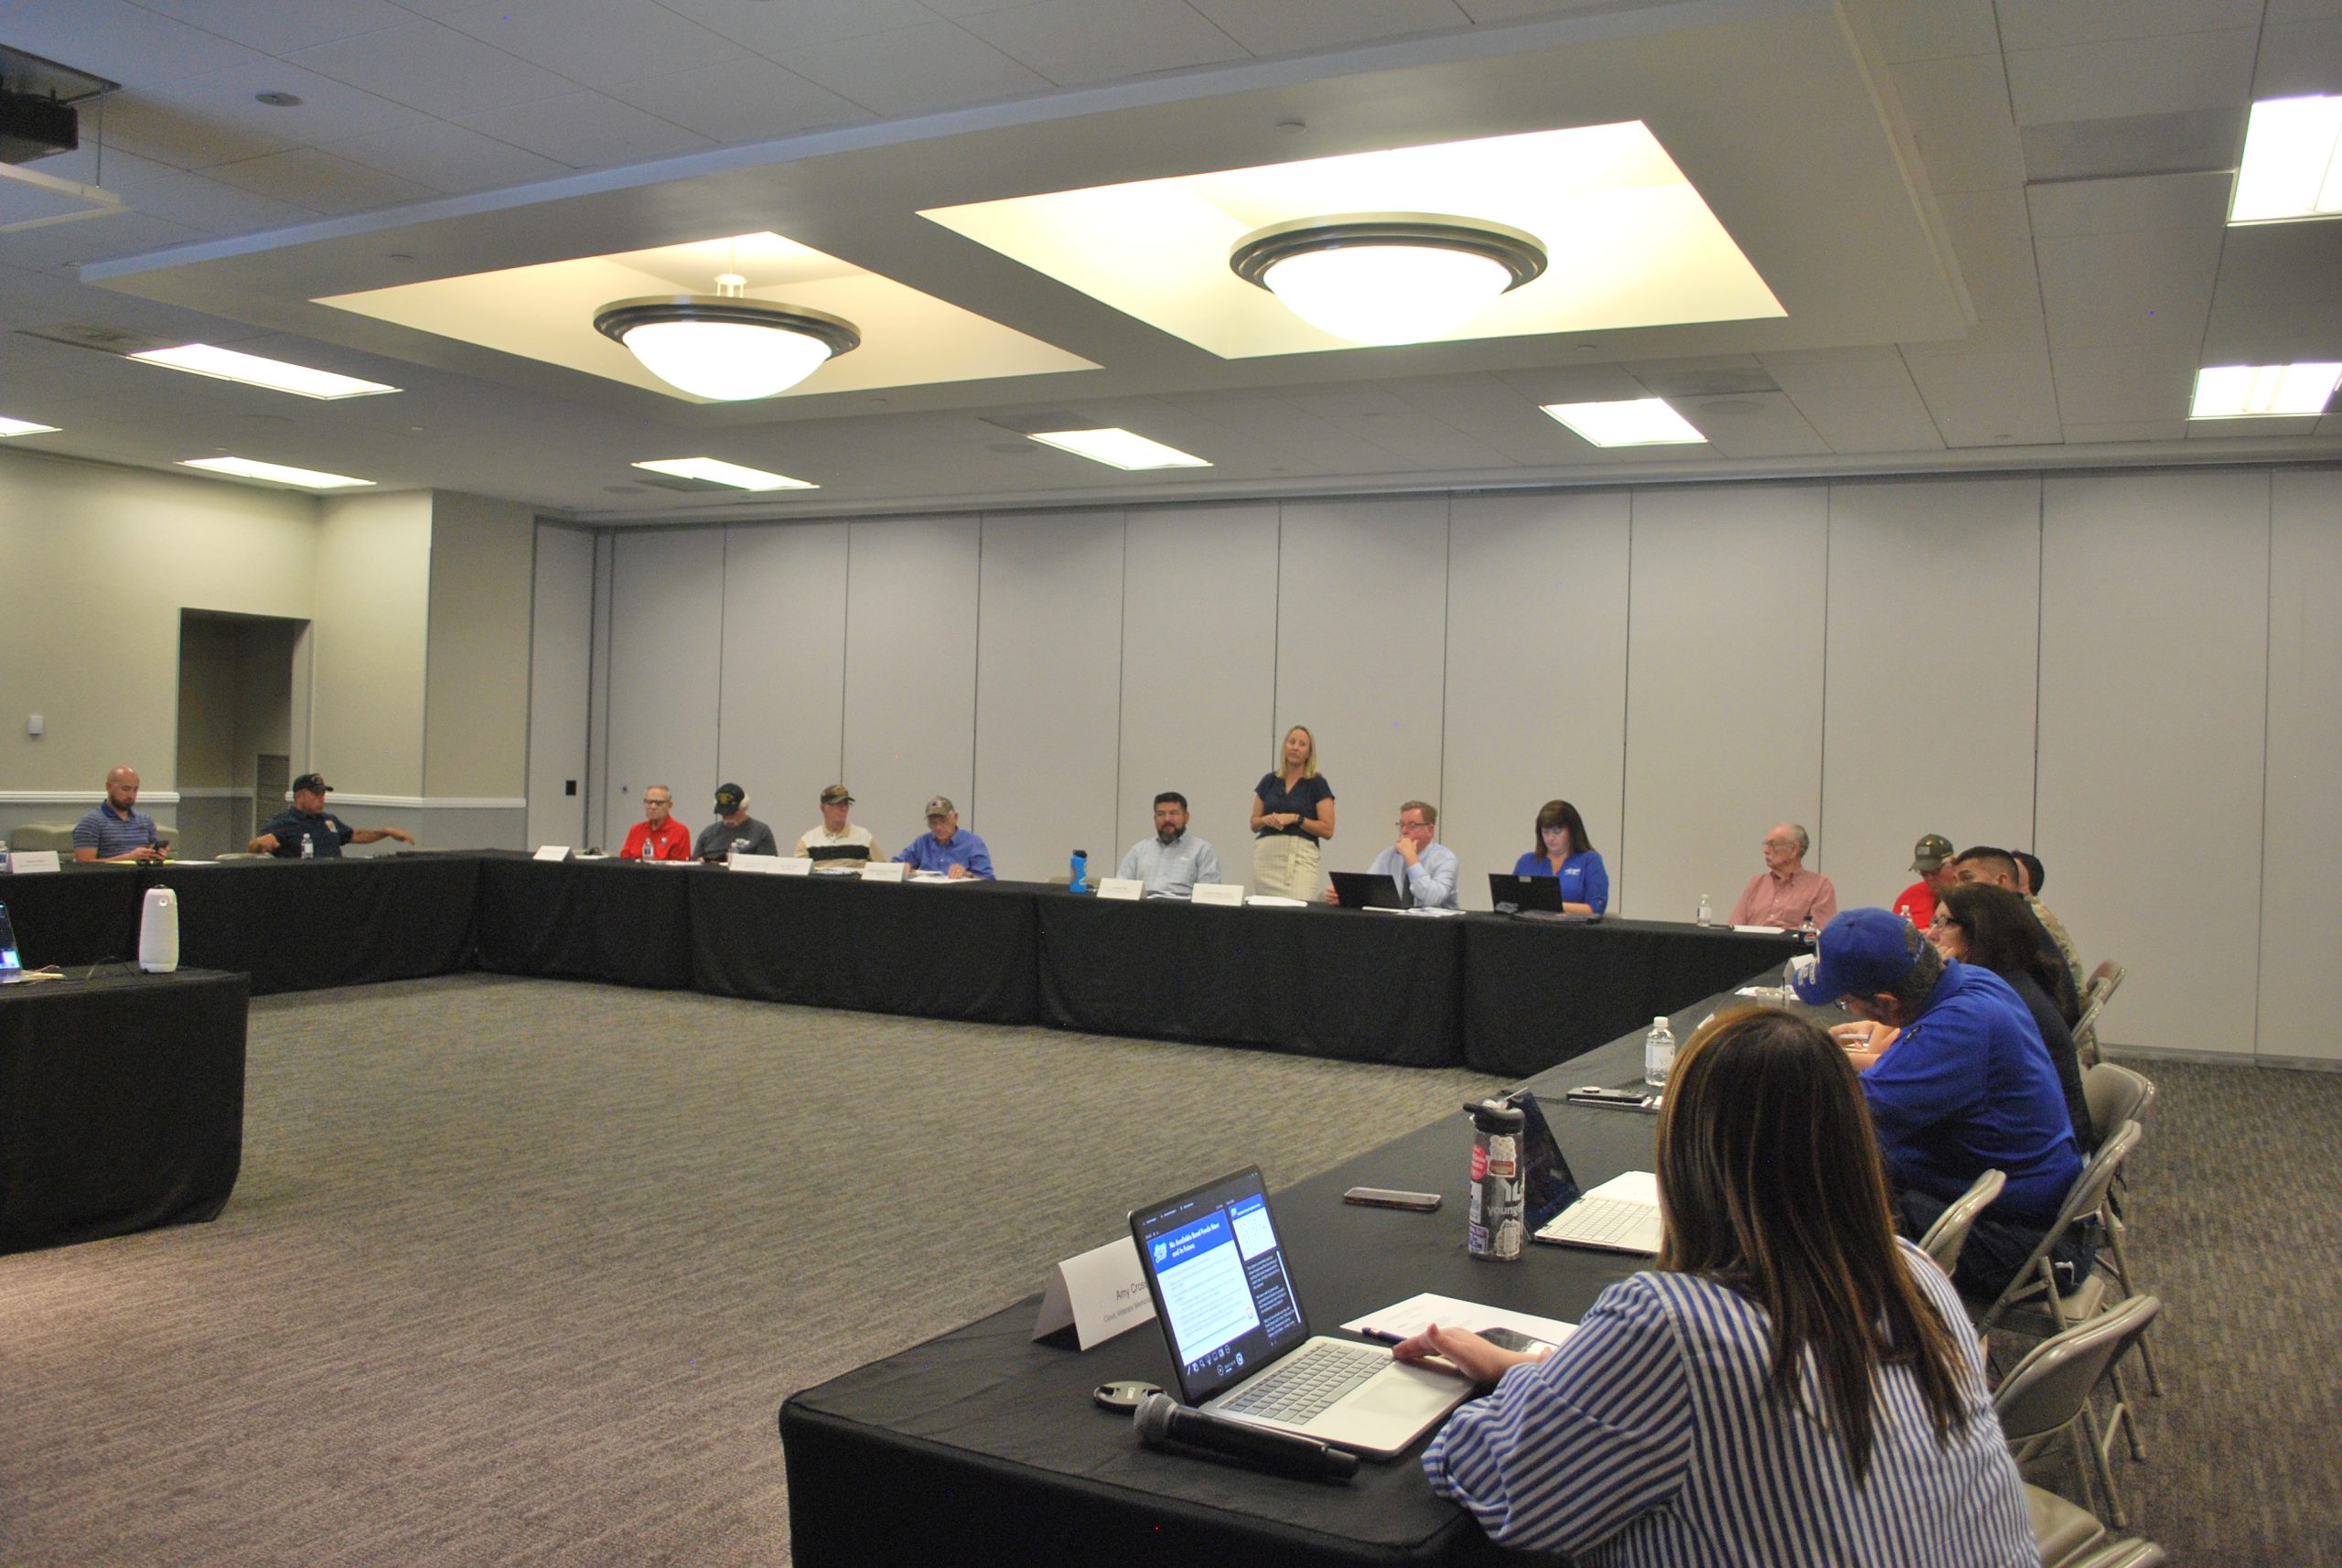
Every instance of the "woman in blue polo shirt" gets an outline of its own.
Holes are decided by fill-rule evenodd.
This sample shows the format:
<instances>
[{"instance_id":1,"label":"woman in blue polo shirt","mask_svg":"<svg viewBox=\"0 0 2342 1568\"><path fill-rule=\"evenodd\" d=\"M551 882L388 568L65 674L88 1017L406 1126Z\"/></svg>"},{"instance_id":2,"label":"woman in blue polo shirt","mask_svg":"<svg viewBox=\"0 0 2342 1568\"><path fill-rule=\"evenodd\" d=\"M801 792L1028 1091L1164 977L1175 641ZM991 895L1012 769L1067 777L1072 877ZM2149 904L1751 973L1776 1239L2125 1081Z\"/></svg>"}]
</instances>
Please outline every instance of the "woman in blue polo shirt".
<instances>
[{"instance_id":1,"label":"woman in blue polo shirt","mask_svg":"<svg viewBox=\"0 0 2342 1568\"><path fill-rule=\"evenodd\" d=\"M1554 799L1541 808L1536 818L1537 847L1516 862L1513 875L1558 877L1565 912L1599 915L1606 911L1609 890L1607 873L1601 856L1590 847L1582 817L1572 802Z\"/></svg>"}]
</instances>

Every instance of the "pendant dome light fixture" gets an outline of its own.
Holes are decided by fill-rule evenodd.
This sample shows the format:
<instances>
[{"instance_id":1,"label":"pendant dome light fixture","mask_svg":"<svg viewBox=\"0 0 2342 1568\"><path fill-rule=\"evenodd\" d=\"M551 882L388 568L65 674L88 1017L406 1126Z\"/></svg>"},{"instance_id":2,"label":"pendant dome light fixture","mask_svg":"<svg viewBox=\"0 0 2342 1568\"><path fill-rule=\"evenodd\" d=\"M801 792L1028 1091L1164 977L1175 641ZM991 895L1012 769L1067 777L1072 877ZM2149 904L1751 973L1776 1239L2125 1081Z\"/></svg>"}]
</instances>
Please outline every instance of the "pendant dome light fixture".
<instances>
[{"instance_id":1,"label":"pendant dome light fixture","mask_svg":"<svg viewBox=\"0 0 2342 1568\"><path fill-rule=\"evenodd\" d=\"M1295 220L1265 227L1243 237L1230 252L1230 266L1240 277L1274 295L1301 318L1334 336L1364 345L1394 345L1445 338L1509 291L1531 281L1546 271L1548 255L1534 235L1481 220L1423 213L1363 213Z\"/></svg>"},{"instance_id":2,"label":"pendant dome light fixture","mask_svg":"<svg viewBox=\"0 0 2342 1568\"><path fill-rule=\"evenodd\" d=\"M852 323L818 310L746 298L744 276L727 272L715 279L718 294L649 296L623 299L602 306L593 320L596 329L628 348L654 375L682 391L713 401L736 402L771 397L799 383L830 360L859 346L861 335Z\"/></svg>"}]
</instances>

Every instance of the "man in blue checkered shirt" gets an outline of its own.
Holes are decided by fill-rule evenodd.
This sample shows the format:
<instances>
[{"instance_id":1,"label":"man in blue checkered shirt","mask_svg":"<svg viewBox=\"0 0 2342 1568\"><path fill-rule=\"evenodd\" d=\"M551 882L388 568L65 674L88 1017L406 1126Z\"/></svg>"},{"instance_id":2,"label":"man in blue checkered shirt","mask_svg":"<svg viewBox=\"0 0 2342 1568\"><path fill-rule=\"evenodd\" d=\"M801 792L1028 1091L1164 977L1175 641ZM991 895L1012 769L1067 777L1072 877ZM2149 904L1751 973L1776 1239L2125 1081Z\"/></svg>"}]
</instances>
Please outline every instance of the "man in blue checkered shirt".
<instances>
[{"instance_id":1,"label":"man in blue checkered shirt","mask_svg":"<svg viewBox=\"0 0 2342 1568\"><path fill-rule=\"evenodd\" d=\"M167 844L160 837L154 818L134 810L141 782L134 769L119 766L107 775L105 800L84 816L74 827L72 837L74 858L81 862L145 862L164 860Z\"/></svg>"}]
</instances>

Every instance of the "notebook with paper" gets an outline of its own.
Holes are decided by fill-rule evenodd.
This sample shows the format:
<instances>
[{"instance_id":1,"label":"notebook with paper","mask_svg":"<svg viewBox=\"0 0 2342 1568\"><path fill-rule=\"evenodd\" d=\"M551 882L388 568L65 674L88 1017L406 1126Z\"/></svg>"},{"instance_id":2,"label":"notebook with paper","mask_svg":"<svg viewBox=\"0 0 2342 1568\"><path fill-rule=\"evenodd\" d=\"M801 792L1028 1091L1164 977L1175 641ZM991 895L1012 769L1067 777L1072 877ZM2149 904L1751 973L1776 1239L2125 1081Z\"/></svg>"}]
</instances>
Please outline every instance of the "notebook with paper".
<instances>
[{"instance_id":1,"label":"notebook with paper","mask_svg":"<svg viewBox=\"0 0 2342 1568\"><path fill-rule=\"evenodd\" d=\"M1547 1224L1532 1233L1534 1240L1625 1252L1656 1255L1663 1240L1663 1227L1655 1175L1649 1172L1627 1172L1586 1192Z\"/></svg>"},{"instance_id":2,"label":"notebook with paper","mask_svg":"<svg viewBox=\"0 0 2342 1568\"><path fill-rule=\"evenodd\" d=\"M1385 1347L1311 1334L1257 1167L1250 1168L1130 1213L1131 1230L1170 1354L1183 1402L1220 1416L1301 1434L1371 1457L1390 1458L1402 1452L1474 1391L1459 1376L1395 1362Z\"/></svg>"}]
</instances>

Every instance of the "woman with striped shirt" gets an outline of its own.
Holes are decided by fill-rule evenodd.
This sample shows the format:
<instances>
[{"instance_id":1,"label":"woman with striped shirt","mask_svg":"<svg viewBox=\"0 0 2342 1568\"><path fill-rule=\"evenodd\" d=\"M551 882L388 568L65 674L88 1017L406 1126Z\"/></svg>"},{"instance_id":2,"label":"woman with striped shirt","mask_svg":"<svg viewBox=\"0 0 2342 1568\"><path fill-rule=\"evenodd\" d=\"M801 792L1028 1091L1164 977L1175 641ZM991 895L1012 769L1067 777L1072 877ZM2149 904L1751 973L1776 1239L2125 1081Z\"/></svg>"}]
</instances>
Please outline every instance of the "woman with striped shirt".
<instances>
[{"instance_id":1,"label":"woman with striped shirt","mask_svg":"<svg viewBox=\"0 0 2342 1568\"><path fill-rule=\"evenodd\" d=\"M1675 1066L1658 1127L1656 1168L1668 1231L1656 1268L1606 1289L1570 1338L1541 1360L1499 1349L1469 1332L1434 1326L1398 1348L1402 1360L1440 1355L1494 1391L1457 1411L1423 1458L1434 1488L1468 1507L1494 1539L1511 1547L1564 1551L1587 1565L1810 1564L1833 1568L2038 1568L2019 1476L1990 1405L1977 1342L1950 1283L1918 1250L1895 1239L1883 1173L1853 1070L1827 1033L1781 1010L1746 1010L1703 1028Z\"/></svg>"}]
</instances>

